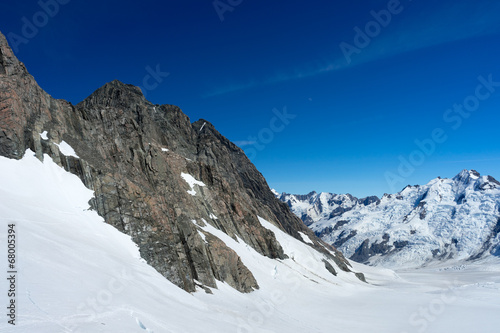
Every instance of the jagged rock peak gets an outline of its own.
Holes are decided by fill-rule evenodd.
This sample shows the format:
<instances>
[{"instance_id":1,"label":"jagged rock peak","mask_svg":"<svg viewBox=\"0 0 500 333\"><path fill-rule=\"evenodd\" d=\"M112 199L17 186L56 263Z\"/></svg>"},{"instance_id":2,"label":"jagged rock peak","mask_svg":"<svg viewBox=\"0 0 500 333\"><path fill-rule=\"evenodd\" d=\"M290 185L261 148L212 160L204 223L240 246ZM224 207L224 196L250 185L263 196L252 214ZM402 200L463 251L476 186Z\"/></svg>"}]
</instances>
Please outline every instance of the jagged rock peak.
<instances>
[{"instance_id":1,"label":"jagged rock peak","mask_svg":"<svg viewBox=\"0 0 500 333\"><path fill-rule=\"evenodd\" d=\"M227 144L231 143L232 146L233 144L218 131L212 123L207 120L203 119L199 119L192 124L193 128L198 135L199 136L203 137L204 136L212 136L216 138L226 144Z\"/></svg>"},{"instance_id":2,"label":"jagged rock peak","mask_svg":"<svg viewBox=\"0 0 500 333\"><path fill-rule=\"evenodd\" d=\"M375 202L377 203L381 201L380 200L377 196L370 196L363 198L357 200L365 206L367 206Z\"/></svg>"},{"instance_id":3,"label":"jagged rock peak","mask_svg":"<svg viewBox=\"0 0 500 333\"><path fill-rule=\"evenodd\" d=\"M108 107L128 106L135 103L148 103L145 98L140 88L130 84L126 84L118 80L114 80L104 85L95 91L83 101L78 104L78 106L89 107L95 106Z\"/></svg>"},{"instance_id":4,"label":"jagged rock peak","mask_svg":"<svg viewBox=\"0 0 500 333\"><path fill-rule=\"evenodd\" d=\"M23 63L18 60L14 54L7 41L4 35L0 31L0 75L5 75L10 76L18 74L22 74L27 73L27 71Z\"/></svg>"}]
</instances>

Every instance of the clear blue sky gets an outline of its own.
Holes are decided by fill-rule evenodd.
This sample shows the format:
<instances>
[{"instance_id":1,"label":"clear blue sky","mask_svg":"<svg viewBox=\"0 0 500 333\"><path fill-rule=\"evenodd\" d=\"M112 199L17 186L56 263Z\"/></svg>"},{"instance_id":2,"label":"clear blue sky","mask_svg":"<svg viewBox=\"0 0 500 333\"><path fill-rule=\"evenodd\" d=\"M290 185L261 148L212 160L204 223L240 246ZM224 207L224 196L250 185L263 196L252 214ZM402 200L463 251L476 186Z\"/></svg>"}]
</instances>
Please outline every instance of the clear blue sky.
<instances>
[{"instance_id":1,"label":"clear blue sky","mask_svg":"<svg viewBox=\"0 0 500 333\"><path fill-rule=\"evenodd\" d=\"M13 41L14 34L24 39L17 39L16 53L44 89L54 96L76 104L106 82L116 79L141 86L148 82L147 98L156 104L177 104L194 121L201 118L211 121L221 133L244 148L272 187L280 191L304 194L312 190L345 193L361 196L398 191L408 184L422 184L437 176L452 177L465 167L500 178L500 86L490 84L476 89L481 83L478 77L500 83L500 3L496 1L372 1L368 4L350 1L294 1L220 0L216 9L213 1L128 1L61 0L56 15L45 15L38 1L25 0L1 4L0 30ZM283 121L276 117L276 110L282 113L284 109L296 118ZM465 101L471 111L454 111L452 107ZM159 82L148 76L150 70L160 70ZM427 141L428 152L416 145L415 140ZM37 32L30 31L26 24L38 23ZM356 38L356 27L368 36ZM441 130L435 138L431 135L437 127ZM372 10L378 15L381 23L376 23Z\"/></svg>"}]
</instances>

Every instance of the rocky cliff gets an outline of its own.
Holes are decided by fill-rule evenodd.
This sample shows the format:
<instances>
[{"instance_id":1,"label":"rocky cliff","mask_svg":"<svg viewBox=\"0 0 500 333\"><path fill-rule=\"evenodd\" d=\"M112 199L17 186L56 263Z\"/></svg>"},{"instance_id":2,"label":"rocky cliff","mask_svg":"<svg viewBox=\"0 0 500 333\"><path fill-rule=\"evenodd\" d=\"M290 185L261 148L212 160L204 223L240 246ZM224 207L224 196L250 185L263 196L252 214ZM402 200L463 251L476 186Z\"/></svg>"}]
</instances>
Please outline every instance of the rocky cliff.
<instances>
[{"instance_id":1,"label":"rocky cliff","mask_svg":"<svg viewBox=\"0 0 500 333\"><path fill-rule=\"evenodd\" d=\"M64 100L55 100L40 88L21 62L17 60L4 37L0 33L0 155L19 160L30 148L41 161L46 153L62 167L80 177L85 185L96 193L90 204L108 223L130 236L139 247L142 257L168 279L186 291L195 291L195 284L216 288L216 280L223 281L240 291L247 292L259 288L258 282L236 253L216 237L202 230L200 226L209 224L235 239L241 239L261 254L270 258L283 259L286 255L273 233L259 223L258 216L263 217L302 242L299 230L313 240L312 246L326 255L342 270L350 271L349 264L339 252L316 237L285 205L275 198L263 177L240 149L219 133L208 121L202 120L193 123L178 107L171 105L154 105L146 100L139 88L116 81L104 85L76 106ZM67 146L74 148L74 153L67 153Z\"/></svg>"}]
</instances>

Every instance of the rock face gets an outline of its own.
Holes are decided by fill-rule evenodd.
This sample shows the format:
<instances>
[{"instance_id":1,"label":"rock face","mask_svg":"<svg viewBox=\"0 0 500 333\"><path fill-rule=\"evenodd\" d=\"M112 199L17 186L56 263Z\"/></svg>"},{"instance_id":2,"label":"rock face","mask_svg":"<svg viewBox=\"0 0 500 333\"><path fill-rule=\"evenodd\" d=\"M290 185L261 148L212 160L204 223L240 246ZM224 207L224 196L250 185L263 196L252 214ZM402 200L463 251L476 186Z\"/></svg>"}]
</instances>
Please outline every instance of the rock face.
<instances>
[{"instance_id":1,"label":"rock face","mask_svg":"<svg viewBox=\"0 0 500 333\"><path fill-rule=\"evenodd\" d=\"M482 176L475 170L464 170L452 179L437 178L422 186L408 186L397 194L385 195L380 199L373 197L358 199L348 195L336 195L327 193L315 194L304 197L285 194L277 195L281 200L289 204L294 212L303 219L316 234L325 241L337 247L352 260L364 263L383 265L394 268L421 266L431 262L449 259L475 259L490 255L500 255L500 183L491 176Z\"/></svg>"},{"instance_id":2,"label":"rock face","mask_svg":"<svg viewBox=\"0 0 500 333\"><path fill-rule=\"evenodd\" d=\"M340 268L349 271L348 263L339 252L317 238L286 206L275 198L263 177L240 149L220 134L208 121L200 120L194 123L177 107L172 105L154 105L147 101L139 88L116 81L106 84L76 106L63 100L55 100L41 89L23 65L14 56L4 37L0 33L0 155L20 160L28 148L42 161L45 153L67 170L79 176L87 187L96 192L90 205L110 224L132 237L138 246L142 257L173 283L190 292L195 290L195 283L216 288L216 280L223 281L242 292L249 292L260 287L257 281L235 252L211 234L203 235L199 226L208 223L235 239L239 237L264 256L281 259L286 257L274 234L260 224L257 215L265 218L301 241L299 230L314 240L314 247L333 258ZM63 140L75 150L76 156L63 152ZM331 255L325 248L336 253ZM191 184L185 179L194 179Z\"/></svg>"}]
</instances>

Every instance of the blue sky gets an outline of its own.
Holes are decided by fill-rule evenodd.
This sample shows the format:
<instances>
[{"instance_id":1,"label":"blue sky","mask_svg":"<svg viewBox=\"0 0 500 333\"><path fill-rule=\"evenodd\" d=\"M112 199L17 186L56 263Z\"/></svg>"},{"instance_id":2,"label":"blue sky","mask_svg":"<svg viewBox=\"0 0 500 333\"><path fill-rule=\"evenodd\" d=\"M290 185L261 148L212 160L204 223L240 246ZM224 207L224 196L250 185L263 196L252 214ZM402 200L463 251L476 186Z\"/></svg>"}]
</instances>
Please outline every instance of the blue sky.
<instances>
[{"instance_id":1,"label":"blue sky","mask_svg":"<svg viewBox=\"0 0 500 333\"><path fill-rule=\"evenodd\" d=\"M370 1L368 5L350 1L279 1L219 0L215 9L214 1L122 1L41 0L48 4L59 1L58 8L29 0L1 5L0 29L11 41L17 54L44 89L54 96L76 104L105 83L114 79L144 87L148 100L160 104L177 104L194 121L201 118L211 121L221 133L241 146L273 187L279 191L305 193L313 190L352 194L357 196L376 195L398 191L408 184L422 184L437 176L452 177L466 167L500 178L500 20L500 3L496 1ZM35 32L25 27L26 23L35 25ZM457 112L465 102L468 109ZM155 81L150 71L159 72ZM346 59L345 44L351 52Z\"/></svg>"}]
</instances>

